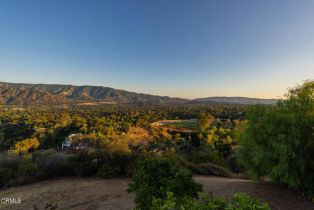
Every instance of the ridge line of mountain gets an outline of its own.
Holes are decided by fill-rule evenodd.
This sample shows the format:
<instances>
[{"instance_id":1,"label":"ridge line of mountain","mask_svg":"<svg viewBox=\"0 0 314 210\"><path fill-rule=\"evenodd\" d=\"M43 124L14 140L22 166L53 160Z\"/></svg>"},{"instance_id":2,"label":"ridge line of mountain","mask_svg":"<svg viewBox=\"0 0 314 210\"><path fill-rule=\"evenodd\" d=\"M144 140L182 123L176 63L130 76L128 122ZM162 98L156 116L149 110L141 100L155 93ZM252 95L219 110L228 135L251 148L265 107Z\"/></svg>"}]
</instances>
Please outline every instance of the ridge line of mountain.
<instances>
[{"instance_id":1,"label":"ridge line of mountain","mask_svg":"<svg viewBox=\"0 0 314 210\"><path fill-rule=\"evenodd\" d=\"M162 96L140 93L133 92L109 87L85 85L80 86L76 85L48 84L13 83L5 82L0 82L0 104L5 105L45 105L49 104L54 105L84 103L105 103L118 104L122 103L149 104L204 104L208 103L231 104L274 104L278 101L275 99L265 99L242 97L216 97L197 98L192 100L176 97Z\"/></svg>"}]
</instances>

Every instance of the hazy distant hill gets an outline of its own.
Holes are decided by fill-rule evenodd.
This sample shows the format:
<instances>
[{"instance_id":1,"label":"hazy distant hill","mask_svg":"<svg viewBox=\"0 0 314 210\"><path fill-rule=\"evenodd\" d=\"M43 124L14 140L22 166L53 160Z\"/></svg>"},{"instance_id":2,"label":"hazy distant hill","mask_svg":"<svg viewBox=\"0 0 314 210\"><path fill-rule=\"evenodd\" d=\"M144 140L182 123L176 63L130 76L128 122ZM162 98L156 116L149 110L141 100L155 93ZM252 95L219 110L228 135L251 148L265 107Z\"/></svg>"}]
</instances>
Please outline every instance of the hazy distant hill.
<instances>
[{"instance_id":1,"label":"hazy distant hill","mask_svg":"<svg viewBox=\"0 0 314 210\"><path fill-rule=\"evenodd\" d=\"M107 87L95 86L84 86L62 85L38 84L33 84L11 83L0 82L0 104L13 105L25 105L48 104L58 104L81 103L162 103L184 103L188 101L187 99L173 98L162 96L157 96L146 94L142 94L115 89Z\"/></svg>"},{"instance_id":2,"label":"hazy distant hill","mask_svg":"<svg viewBox=\"0 0 314 210\"><path fill-rule=\"evenodd\" d=\"M277 99L261 99L257 98L239 97L209 97L205 98L200 98L192 100L190 103L203 104L211 103L224 104L244 104L248 105L253 104L266 104L270 105L275 104L277 103Z\"/></svg>"},{"instance_id":3,"label":"hazy distant hill","mask_svg":"<svg viewBox=\"0 0 314 210\"><path fill-rule=\"evenodd\" d=\"M270 99L262 99L238 97L211 97L192 100L177 98L173 98L165 96L157 96L153 95L130 92L124 90L120 90L107 87L95 86L83 86L65 85L43 84L35 84L13 83L0 82L0 104L9 105L40 105L53 104L57 105L64 104L74 104L83 103L90 104L99 103L97 104L106 103L134 103L141 104L145 103L156 104L166 104L170 103L175 104L191 103L196 104L204 104L208 103L229 104L274 104L278 100Z\"/></svg>"}]
</instances>

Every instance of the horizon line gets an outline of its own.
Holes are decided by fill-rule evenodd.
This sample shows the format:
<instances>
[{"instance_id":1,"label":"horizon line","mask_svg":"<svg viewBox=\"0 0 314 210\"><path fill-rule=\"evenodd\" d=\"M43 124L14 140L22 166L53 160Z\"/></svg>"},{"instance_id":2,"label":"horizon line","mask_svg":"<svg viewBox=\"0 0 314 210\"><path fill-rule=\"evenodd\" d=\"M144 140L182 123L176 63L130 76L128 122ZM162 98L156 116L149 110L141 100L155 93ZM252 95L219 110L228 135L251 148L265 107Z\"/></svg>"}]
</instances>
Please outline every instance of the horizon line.
<instances>
[{"instance_id":1,"label":"horizon line","mask_svg":"<svg viewBox=\"0 0 314 210\"><path fill-rule=\"evenodd\" d=\"M245 98L254 99L273 100L278 100L280 99L279 96L276 98L265 98L257 97L239 96L240 95L235 96L217 95L208 96L204 97L190 98L173 96L165 95L154 94L134 91L131 91L123 89L111 87L100 85L93 85L87 84L82 85L74 84L70 84L52 83L46 83L38 82L34 83L20 82L14 82L0 81L0 83L16 84L35 85L60 85L67 86L84 87L82 86L98 87L109 88L117 90L125 91L138 94L152 95L153 96L166 97L182 99L189 100L195 100L207 98L216 98L214 97L220 98L224 98L222 97L229 98Z\"/></svg>"}]
</instances>

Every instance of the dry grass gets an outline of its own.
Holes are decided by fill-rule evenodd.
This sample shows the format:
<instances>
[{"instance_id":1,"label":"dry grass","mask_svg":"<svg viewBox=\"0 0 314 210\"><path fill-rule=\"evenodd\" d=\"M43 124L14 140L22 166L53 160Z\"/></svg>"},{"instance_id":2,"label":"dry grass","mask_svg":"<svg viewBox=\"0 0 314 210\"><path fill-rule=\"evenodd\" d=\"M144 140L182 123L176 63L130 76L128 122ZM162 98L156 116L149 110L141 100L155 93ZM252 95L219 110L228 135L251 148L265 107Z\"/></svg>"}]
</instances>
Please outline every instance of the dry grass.
<instances>
[{"instance_id":1,"label":"dry grass","mask_svg":"<svg viewBox=\"0 0 314 210\"><path fill-rule=\"evenodd\" d=\"M91 209L134 209L133 199L134 199L132 194L127 193L127 190L129 179L111 179L109 180L97 179L64 178L55 180L47 181L5 190L0 192L0 197L19 197L22 199L22 203L18 205L16 204L0 204L0 209L44 209L50 207L46 209L65 209L63 210L72 209L80 210Z\"/></svg>"},{"instance_id":2,"label":"dry grass","mask_svg":"<svg viewBox=\"0 0 314 210\"><path fill-rule=\"evenodd\" d=\"M147 140L151 137L149 131L146 129L139 127L131 127L127 135L128 137L128 138L132 139L141 140Z\"/></svg>"}]
</instances>

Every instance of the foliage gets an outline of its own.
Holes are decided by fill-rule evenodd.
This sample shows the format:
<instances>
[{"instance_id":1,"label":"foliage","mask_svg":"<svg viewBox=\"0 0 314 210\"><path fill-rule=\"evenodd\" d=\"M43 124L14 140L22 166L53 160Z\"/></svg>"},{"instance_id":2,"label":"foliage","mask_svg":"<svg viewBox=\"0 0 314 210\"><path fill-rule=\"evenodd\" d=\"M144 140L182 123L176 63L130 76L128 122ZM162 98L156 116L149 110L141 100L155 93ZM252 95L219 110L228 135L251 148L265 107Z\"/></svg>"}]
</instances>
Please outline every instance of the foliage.
<instances>
[{"instance_id":1,"label":"foliage","mask_svg":"<svg viewBox=\"0 0 314 210\"><path fill-rule=\"evenodd\" d=\"M103 163L98 170L98 176L102 178L111 178L119 176L121 173L121 169L119 165L117 165L110 163Z\"/></svg>"},{"instance_id":2,"label":"foliage","mask_svg":"<svg viewBox=\"0 0 314 210\"><path fill-rule=\"evenodd\" d=\"M191 163L194 173L212 173L212 166L209 162L225 166L225 161L229 146L224 146L234 141L227 136L232 136L233 121L240 118L238 112L243 112L247 107L239 105L133 105L127 105L81 106L70 105L66 107L52 106L38 106L22 107L4 106L0 111L0 151L13 151L10 158L0 158L0 165L13 170L15 175L18 167L26 161L36 165L40 170L41 175L35 178L39 180L57 176L91 176L98 175L102 177L128 176L132 175L137 155L144 155L152 153L156 155L164 155L167 151L171 151L176 155L186 159ZM165 119L194 119L201 115L213 120L205 131L199 132L195 129L196 121L192 120L187 123L175 126L183 126L184 129L151 126L151 123ZM72 133L81 133L75 144L87 145L88 154L78 150L61 151L61 143ZM193 132L189 133L190 128Z\"/></svg>"},{"instance_id":3,"label":"foliage","mask_svg":"<svg viewBox=\"0 0 314 210\"><path fill-rule=\"evenodd\" d=\"M256 199L252 199L252 198L245 194L239 194L237 193L233 195L233 199L232 203L228 205L227 210L236 210L240 209L245 210L270 210L270 208L267 203L262 202Z\"/></svg>"},{"instance_id":4,"label":"foliage","mask_svg":"<svg viewBox=\"0 0 314 210\"><path fill-rule=\"evenodd\" d=\"M1 187L9 183L9 181L15 177L15 171L13 169L7 168L0 168L0 187Z\"/></svg>"},{"instance_id":5,"label":"foliage","mask_svg":"<svg viewBox=\"0 0 314 210\"><path fill-rule=\"evenodd\" d=\"M30 183L35 181L40 180L45 177L44 173L38 165L34 163L28 161L24 161L18 168L15 173L16 177L10 182L14 185L17 185Z\"/></svg>"},{"instance_id":6,"label":"foliage","mask_svg":"<svg viewBox=\"0 0 314 210\"><path fill-rule=\"evenodd\" d=\"M195 183L192 179L192 174L187 170L163 158L158 158L149 158L141 161L138 165L132 178L132 180L129 186L129 192L135 192L135 201L137 208L142 209L149 209L152 203L153 197L162 199L166 198L166 192L172 192L175 197L182 197L187 196L196 197L198 192L201 190L201 185Z\"/></svg>"},{"instance_id":7,"label":"foliage","mask_svg":"<svg viewBox=\"0 0 314 210\"><path fill-rule=\"evenodd\" d=\"M133 172L135 163L137 159L138 158L136 154L132 154L126 153L123 151L115 151L99 150L97 153L97 160L99 168L98 171L98 175L103 178L109 178L121 176L130 176Z\"/></svg>"},{"instance_id":8,"label":"foliage","mask_svg":"<svg viewBox=\"0 0 314 210\"><path fill-rule=\"evenodd\" d=\"M214 117L211 115L209 115L205 113L200 113L198 117L197 125L199 130L202 131L203 131L210 127L214 120Z\"/></svg>"},{"instance_id":9,"label":"foliage","mask_svg":"<svg viewBox=\"0 0 314 210\"><path fill-rule=\"evenodd\" d=\"M39 146L39 142L37 138L29 138L31 139L27 139L17 142L12 149L12 152L16 154L24 154L28 152L36 150Z\"/></svg>"},{"instance_id":10,"label":"foliage","mask_svg":"<svg viewBox=\"0 0 314 210\"><path fill-rule=\"evenodd\" d=\"M74 167L74 174L78 176L84 177L91 176L97 174L97 165L96 161L94 161L96 157L95 156L94 154L89 154L88 152L82 151L84 152L80 152L79 154L72 157L70 157L68 165L69 164L73 169Z\"/></svg>"},{"instance_id":11,"label":"foliage","mask_svg":"<svg viewBox=\"0 0 314 210\"><path fill-rule=\"evenodd\" d=\"M38 176L40 172L40 170L37 164L32 163L28 162L26 162L22 164L18 167L17 174L17 176L21 176L34 177Z\"/></svg>"},{"instance_id":12,"label":"foliage","mask_svg":"<svg viewBox=\"0 0 314 210\"><path fill-rule=\"evenodd\" d=\"M236 141L239 140L239 139L241 135L245 130L248 123L248 121L247 120L239 121L241 120L236 120L234 121L235 125L233 132L233 136Z\"/></svg>"},{"instance_id":13,"label":"foliage","mask_svg":"<svg viewBox=\"0 0 314 210\"><path fill-rule=\"evenodd\" d=\"M301 189L309 196L314 195L314 164L313 160L314 148L314 81L306 81L303 85L290 89L286 96L286 99L279 102L276 107L272 107L258 106L253 108L248 114L248 124L244 132L239 136L241 147L238 154L244 165L248 169L250 173L259 178L267 176L276 181L284 183L293 188Z\"/></svg>"},{"instance_id":14,"label":"foliage","mask_svg":"<svg viewBox=\"0 0 314 210\"><path fill-rule=\"evenodd\" d=\"M245 194L234 194L233 199L229 204L222 198L214 198L211 194L201 193L200 196L201 200L195 200L190 197L178 198L175 197L172 192L168 192L166 199L154 198L150 210L209 210L271 210L267 203L264 203L252 198Z\"/></svg>"},{"instance_id":15,"label":"foliage","mask_svg":"<svg viewBox=\"0 0 314 210\"><path fill-rule=\"evenodd\" d=\"M0 168L9 168L15 170L16 170L23 160L24 159L20 156L14 154L8 153L1 153L0 156Z\"/></svg>"},{"instance_id":16,"label":"foliage","mask_svg":"<svg viewBox=\"0 0 314 210\"><path fill-rule=\"evenodd\" d=\"M36 164L42 169L46 177L44 178L47 178L59 176L74 176L75 174L75 170L73 162L71 162L71 158L73 158L73 155L58 152L53 149L48 149L50 150L46 150L38 151L33 154L33 159Z\"/></svg>"},{"instance_id":17,"label":"foliage","mask_svg":"<svg viewBox=\"0 0 314 210\"><path fill-rule=\"evenodd\" d=\"M80 132L86 135L92 135L96 139L107 139L116 135L120 135L127 134L132 126L150 127L150 123L165 119L194 119L198 117L200 113L205 113L206 116L210 114L216 118L229 119L231 120L239 118L239 111L243 112L247 106L239 105L147 105L143 106L129 105L105 105L103 106L70 106L66 108L55 106L15 107L7 106L0 110L0 151L5 151L13 147L16 143L25 139L37 138L40 142L39 149L58 148L65 137L72 133Z\"/></svg>"}]
</instances>

